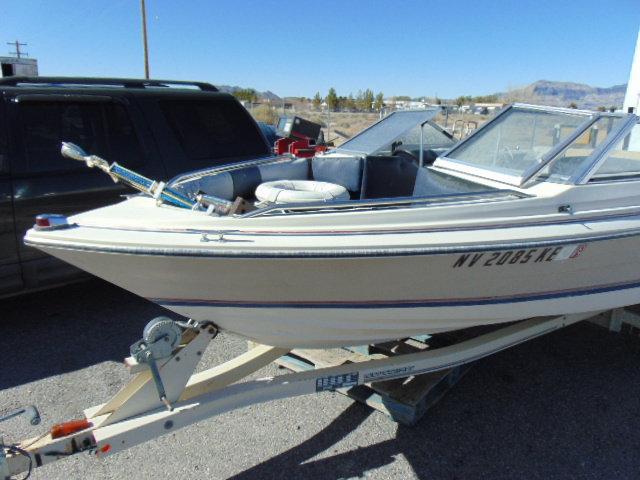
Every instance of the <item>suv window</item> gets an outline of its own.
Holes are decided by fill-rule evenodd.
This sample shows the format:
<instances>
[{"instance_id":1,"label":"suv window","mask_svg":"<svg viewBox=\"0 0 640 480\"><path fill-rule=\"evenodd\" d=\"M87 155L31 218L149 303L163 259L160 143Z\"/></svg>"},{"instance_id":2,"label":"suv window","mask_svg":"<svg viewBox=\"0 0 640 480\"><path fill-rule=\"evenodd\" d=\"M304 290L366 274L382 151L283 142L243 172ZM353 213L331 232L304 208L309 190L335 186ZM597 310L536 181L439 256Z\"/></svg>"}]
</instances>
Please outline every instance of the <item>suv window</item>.
<instances>
[{"instance_id":1,"label":"suv window","mask_svg":"<svg viewBox=\"0 0 640 480\"><path fill-rule=\"evenodd\" d=\"M168 123L175 134L186 156L193 160L202 160L211 165L211 159L224 159L254 156L264 156L268 154L268 148L258 129L243 108L232 102L199 100L174 100L160 101L160 107Z\"/></svg>"},{"instance_id":2,"label":"suv window","mask_svg":"<svg viewBox=\"0 0 640 480\"><path fill-rule=\"evenodd\" d=\"M7 129L7 124L4 106L1 102L0 104L0 174L9 172L8 157Z\"/></svg>"},{"instance_id":3,"label":"suv window","mask_svg":"<svg viewBox=\"0 0 640 480\"><path fill-rule=\"evenodd\" d=\"M19 115L22 127L24 149L25 171L37 172L56 171L83 168L83 164L63 158L60 153L60 141L70 141L79 145L86 151L133 168L143 163L139 143L132 123L124 106L119 104L107 102L89 102L44 101L19 103Z\"/></svg>"}]
</instances>

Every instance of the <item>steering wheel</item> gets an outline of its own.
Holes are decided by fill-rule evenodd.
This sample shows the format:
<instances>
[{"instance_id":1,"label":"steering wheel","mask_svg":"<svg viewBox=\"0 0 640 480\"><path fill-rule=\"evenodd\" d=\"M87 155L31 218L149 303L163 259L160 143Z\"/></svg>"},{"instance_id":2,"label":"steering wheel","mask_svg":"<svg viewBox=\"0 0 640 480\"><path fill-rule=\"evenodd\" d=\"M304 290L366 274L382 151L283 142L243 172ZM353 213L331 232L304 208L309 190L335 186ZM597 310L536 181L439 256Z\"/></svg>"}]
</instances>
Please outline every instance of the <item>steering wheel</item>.
<instances>
[{"instance_id":1,"label":"steering wheel","mask_svg":"<svg viewBox=\"0 0 640 480\"><path fill-rule=\"evenodd\" d=\"M419 161L419 158L414 154L408 150L404 149L397 149L393 151L392 156L394 156L401 157L406 159L411 160L416 163L420 162Z\"/></svg>"},{"instance_id":2,"label":"steering wheel","mask_svg":"<svg viewBox=\"0 0 640 480\"><path fill-rule=\"evenodd\" d=\"M503 165L507 162L513 165L515 161L514 149L505 145L501 149L499 155L496 156L493 163L494 166L499 165ZM505 163L504 159L503 161L503 156L509 156Z\"/></svg>"}]
</instances>

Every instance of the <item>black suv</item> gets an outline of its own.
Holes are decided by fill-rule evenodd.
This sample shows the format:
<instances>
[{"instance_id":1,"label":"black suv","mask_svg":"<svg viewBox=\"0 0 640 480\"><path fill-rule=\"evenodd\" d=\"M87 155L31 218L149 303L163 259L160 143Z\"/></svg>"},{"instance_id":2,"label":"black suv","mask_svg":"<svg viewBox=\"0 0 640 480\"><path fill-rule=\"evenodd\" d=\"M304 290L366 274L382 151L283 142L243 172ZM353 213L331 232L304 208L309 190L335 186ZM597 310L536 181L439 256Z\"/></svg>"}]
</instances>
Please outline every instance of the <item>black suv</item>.
<instances>
[{"instance_id":1,"label":"black suv","mask_svg":"<svg viewBox=\"0 0 640 480\"><path fill-rule=\"evenodd\" d=\"M0 80L0 297L79 279L80 272L72 267L23 244L22 239L37 213L60 213L68 215L118 201L120 196L129 192L126 188L113 182L103 173L62 157L60 153L60 141L72 141L88 152L119 163L153 179L166 180L182 172L269 155L271 150L255 121L233 96L220 92L208 83L126 79L35 77L8 77Z\"/></svg>"}]
</instances>

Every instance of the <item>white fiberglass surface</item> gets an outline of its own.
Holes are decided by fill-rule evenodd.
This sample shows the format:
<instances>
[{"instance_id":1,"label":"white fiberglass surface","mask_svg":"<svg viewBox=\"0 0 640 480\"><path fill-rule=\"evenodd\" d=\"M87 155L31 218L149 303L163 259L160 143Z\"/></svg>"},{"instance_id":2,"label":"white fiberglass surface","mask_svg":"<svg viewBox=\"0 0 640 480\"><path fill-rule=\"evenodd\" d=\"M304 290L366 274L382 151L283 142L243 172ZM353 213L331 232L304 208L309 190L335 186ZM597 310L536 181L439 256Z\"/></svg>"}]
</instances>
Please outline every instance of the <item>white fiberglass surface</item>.
<instances>
[{"instance_id":1,"label":"white fiberglass surface","mask_svg":"<svg viewBox=\"0 0 640 480\"><path fill-rule=\"evenodd\" d=\"M538 163L559 143L569 138L586 119L584 114L561 111L549 111L514 107L497 118L489 125L462 143L447 155L448 159L461 162L473 167L515 177L520 177Z\"/></svg>"}]
</instances>

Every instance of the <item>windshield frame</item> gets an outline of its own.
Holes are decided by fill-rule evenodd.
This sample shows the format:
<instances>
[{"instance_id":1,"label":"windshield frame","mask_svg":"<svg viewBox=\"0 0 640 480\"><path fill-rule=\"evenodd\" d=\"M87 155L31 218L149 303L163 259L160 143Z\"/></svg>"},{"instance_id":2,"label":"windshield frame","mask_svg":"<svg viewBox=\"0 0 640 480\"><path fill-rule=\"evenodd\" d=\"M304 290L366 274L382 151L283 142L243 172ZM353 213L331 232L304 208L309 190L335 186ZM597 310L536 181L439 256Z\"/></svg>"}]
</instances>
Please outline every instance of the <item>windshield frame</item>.
<instances>
[{"instance_id":1,"label":"windshield frame","mask_svg":"<svg viewBox=\"0 0 640 480\"><path fill-rule=\"evenodd\" d=\"M610 146L613 139L617 138L630 128L630 123L635 124L632 118L636 116L617 112L597 112L593 111L558 107L551 107L516 103L507 107L477 130L446 152L434 162L434 166L472 175L518 187L522 187L537 176L542 170L602 117L630 117L630 119L613 129L609 134L607 139L589 155L583 166L573 173L565 183L585 182L584 177L587 172L593 172L593 166ZM468 142L481 132L495 125L496 121L508 112L517 110L522 111L541 111L545 112L576 115L584 117L584 121L576 127L574 131L555 145L541 157L539 162L535 162L519 175L513 175L499 172L473 165L469 163L455 158L455 151Z\"/></svg>"}]
</instances>

